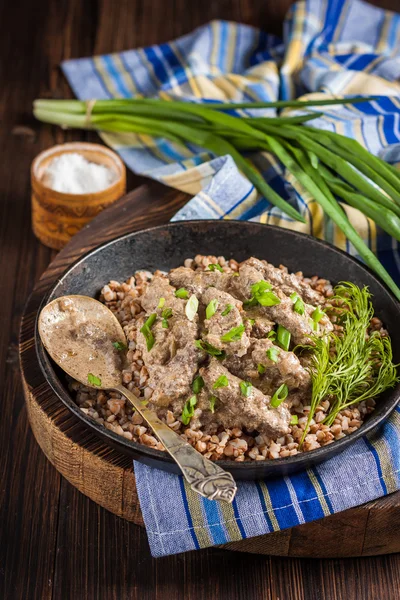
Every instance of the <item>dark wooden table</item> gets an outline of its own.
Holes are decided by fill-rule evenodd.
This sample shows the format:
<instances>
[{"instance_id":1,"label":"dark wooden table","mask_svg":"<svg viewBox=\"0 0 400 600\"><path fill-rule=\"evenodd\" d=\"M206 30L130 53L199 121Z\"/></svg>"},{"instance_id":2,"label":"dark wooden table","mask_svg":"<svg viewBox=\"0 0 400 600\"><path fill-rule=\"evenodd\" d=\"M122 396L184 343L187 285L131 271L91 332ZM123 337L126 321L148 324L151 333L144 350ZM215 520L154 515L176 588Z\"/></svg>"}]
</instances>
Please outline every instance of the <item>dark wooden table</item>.
<instances>
[{"instance_id":1,"label":"dark wooden table","mask_svg":"<svg viewBox=\"0 0 400 600\"><path fill-rule=\"evenodd\" d=\"M0 499L0 598L10 600L172 599L184 599L375 600L398 600L400 596L400 557L395 555L358 559L315 560L272 558L213 549L156 560L150 557L145 531L114 516L96 505L69 485L46 460L30 432L25 412L17 354L17 340L20 317L26 298L54 254L37 241L31 232L29 166L36 153L53 144L74 139L96 139L95 135L67 132L38 124L30 116L32 100L37 97L69 97L70 91L58 68L60 61L67 58L121 50L164 41L185 33L213 18L230 19L253 24L279 34L283 15L291 0L191 0L84 0L12 0L0 4L0 245L0 269L2 285L0 303L0 392L1 396L0 443L1 456ZM131 174L128 178L128 189L133 189L144 180ZM389 8L397 8L398 0L375 2Z\"/></svg>"}]
</instances>

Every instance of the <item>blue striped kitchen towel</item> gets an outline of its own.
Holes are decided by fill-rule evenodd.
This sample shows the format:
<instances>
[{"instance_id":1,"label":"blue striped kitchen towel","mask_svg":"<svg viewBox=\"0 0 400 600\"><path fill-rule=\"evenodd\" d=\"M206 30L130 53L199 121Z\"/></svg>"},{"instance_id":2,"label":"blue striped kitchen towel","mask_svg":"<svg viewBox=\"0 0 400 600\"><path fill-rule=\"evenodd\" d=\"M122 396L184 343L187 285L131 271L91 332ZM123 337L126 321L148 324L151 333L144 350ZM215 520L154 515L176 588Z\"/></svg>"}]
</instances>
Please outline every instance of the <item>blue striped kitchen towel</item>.
<instances>
[{"instance_id":1,"label":"blue striped kitchen towel","mask_svg":"<svg viewBox=\"0 0 400 600\"><path fill-rule=\"evenodd\" d=\"M400 16L356 0L307 0L294 4L286 17L283 41L249 26L220 21L214 21L173 42L109 55L68 61L63 64L63 70L77 96L82 99L142 96L177 97L193 101L248 101L366 94L379 97L374 101L345 107L331 107L310 124L355 138L372 152L395 164L400 163ZM181 478L135 463L136 482L152 554L159 556L235 541L308 522L396 491L400 488L400 412L398 408L381 430L359 441L339 456L303 473L270 481L240 483L237 497L232 505L208 501L193 493ZM254 154L250 157L273 187L303 213L306 225L293 221L260 197L249 182L240 174L230 156L217 157L191 144L183 148L169 141L131 134L103 134L104 141L116 149L131 169L194 195L193 199L175 215L174 219L206 218L250 220L302 231L324 239L351 253L357 254L343 235L323 213L312 197L286 172L274 157L266 153ZM350 220L396 280L400 283L400 259L398 243L355 209L342 205Z\"/></svg>"}]
</instances>

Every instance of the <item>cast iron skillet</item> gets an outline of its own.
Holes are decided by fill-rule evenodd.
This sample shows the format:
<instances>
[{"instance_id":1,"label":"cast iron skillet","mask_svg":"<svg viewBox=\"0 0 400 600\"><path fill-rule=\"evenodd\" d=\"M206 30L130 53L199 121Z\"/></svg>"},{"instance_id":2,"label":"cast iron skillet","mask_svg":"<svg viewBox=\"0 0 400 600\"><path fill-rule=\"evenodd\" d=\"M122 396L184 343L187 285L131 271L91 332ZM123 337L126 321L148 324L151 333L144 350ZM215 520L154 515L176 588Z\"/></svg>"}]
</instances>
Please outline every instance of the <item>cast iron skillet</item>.
<instances>
[{"instance_id":1,"label":"cast iron skillet","mask_svg":"<svg viewBox=\"0 0 400 600\"><path fill-rule=\"evenodd\" d=\"M372 293L376 314L384 323L391 335L394 351L394 360L400 363L400 305L372 272L348 255L327 244L307 235L276 227L247 222L204 220L171 223L167 225L124 235L93 250L73 264L54 285L43 300L42 306L57 297L68 294L81 294L97 297L103 285L111 279L123 281L137 270L166 270L181 265L185 259L199 254L223 256L241 261L251 256L267 260L275 265L284 264L293 272L300 270L307 276L317 275L329 279L333 283L346 280L361 286L367 285ZM314 465L339 453L382 422L394 409L400 397L400 384L395 389L389 390L381 396L374 411L359 430L327 446L297 456L273 460L244 463L220 461L221 466L232 473L236 479L252 480L288 474ZM177 473L178 469L173 461L164 453L125 439L99 425L80 411L68 392L64 375L47 355L39 338L36 325L36 349L42 370L50 385L70 411L107 444L139 461L160 469Z\"/></svg>"}]
</instances>

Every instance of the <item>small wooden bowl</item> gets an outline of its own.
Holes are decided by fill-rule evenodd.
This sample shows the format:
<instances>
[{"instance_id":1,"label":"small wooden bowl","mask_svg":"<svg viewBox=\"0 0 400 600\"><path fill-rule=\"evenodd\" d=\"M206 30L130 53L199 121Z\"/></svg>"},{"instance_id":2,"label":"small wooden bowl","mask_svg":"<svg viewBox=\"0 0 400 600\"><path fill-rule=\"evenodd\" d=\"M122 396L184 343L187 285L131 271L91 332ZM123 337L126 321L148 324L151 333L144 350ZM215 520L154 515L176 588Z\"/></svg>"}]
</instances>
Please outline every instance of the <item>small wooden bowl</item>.
<instances>
[{"instance_id":1,"label":"small wooden bowl","mask_svg":"<svg viewBox=\"0 0 400 600\"><path fill-rule=\"evenodd\" d=\"M116 153L104 146L97 144L75 142L52 147L39 154L32 163L31 172L32 200L32 225L34 233L43 244L57 250L63 248L71 238L102 210L122 196L126 190L126 172L125 165ZM56 157L66 153L78 153L82 155L88 160L105 166L111 169L117 176L115 182L106 189L90 194L74 194L59 192L47 187L42 181L44 173L49 163Z\"/></svg>"}]
</instances>

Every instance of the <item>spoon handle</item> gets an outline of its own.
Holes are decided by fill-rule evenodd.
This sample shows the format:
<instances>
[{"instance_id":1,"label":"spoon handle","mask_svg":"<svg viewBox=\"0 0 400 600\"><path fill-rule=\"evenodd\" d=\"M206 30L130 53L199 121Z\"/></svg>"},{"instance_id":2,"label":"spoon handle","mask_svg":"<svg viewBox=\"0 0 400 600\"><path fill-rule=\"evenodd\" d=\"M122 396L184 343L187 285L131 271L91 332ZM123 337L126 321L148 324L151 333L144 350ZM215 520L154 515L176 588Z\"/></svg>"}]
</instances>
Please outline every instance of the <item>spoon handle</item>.
<instances>
[{"instance_id":1,"label":"spoon handle","mask_svg":"<svg viewBox=\"0 0 400 600\"><path fill-rule=\"evenodd\" d=\"M194 491L211 500L222 500L230 503L234 499L237 489L236 484L231 474L225 471L215 463L204 457L177 433L160 420L154 412L146 407L133 393L121 385L115 389L126 397L152 429L165 448L181 469L182 473Z\"/></svg>"}]
</instances>

